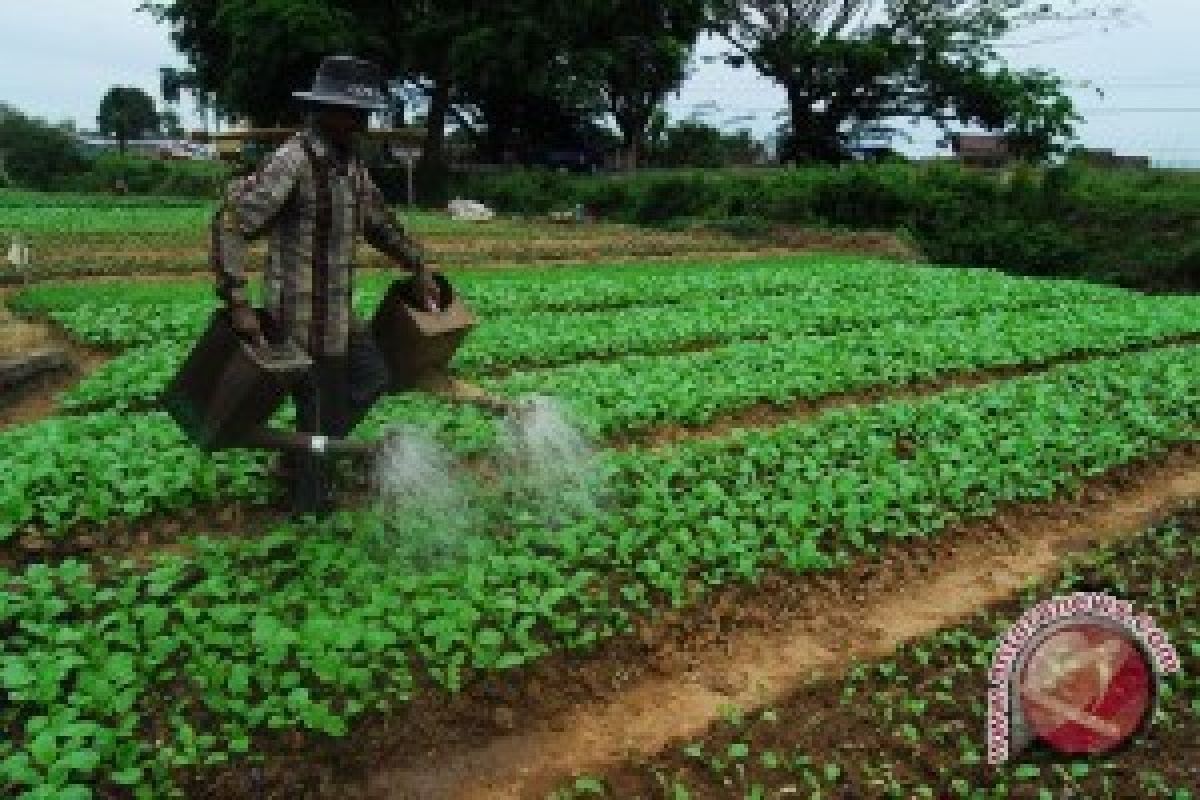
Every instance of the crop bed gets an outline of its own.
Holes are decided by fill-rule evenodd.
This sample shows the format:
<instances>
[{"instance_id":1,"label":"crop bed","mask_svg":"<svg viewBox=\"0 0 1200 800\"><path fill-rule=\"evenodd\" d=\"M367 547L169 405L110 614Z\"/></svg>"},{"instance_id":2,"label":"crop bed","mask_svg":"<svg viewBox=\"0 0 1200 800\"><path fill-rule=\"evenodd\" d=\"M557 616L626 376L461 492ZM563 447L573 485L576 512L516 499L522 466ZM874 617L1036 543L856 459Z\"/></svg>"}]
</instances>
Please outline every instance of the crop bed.
<instances>
[{"instance_id":1,"label":"crop bed","mask_svg":"<svg viewBox=\"0 0 1200 800\"><path fill-rule=\"evenodd\" d=\"M1200 561L1200 514L1192 512L1116 546L1095 550L1067 565L1056 578L998 606L983 610L973 619L898 648L890 658L855 664L844 678L816 681L769 708L748 712L730 705L721 720L701 736L678 743L638 764L630 763L605 775L578 775L551 796L556 800L580 798L764 798L789 796L831 798L1027 798L1034 800L1067 797L1112 800L1135 798L1194 799L1200 786L1200 622L1196 615ZM1040 747L1011 765L987 766L982 735L986 721L987 673L998 640L1023 612L1051 596L1101 588L1133 602L1138 611L1152 615L1182 656L1182 671L1166 678L1151 728L1132 750L1106 759L1063 761Z\"/></svg>"},{"instance_id":2,"label":"crop bed","mask_svg":"<svg viewBox=\"0 0 1200 800\"><path fill-rule=\"evenodd\" d=\"M396 712L418 695L458 692L469 683L525 669L557 654L594 652L668 609L689 607L724 587L755 584L766 572L803 576L872 558L895 542L936 537L963 520L988 518L1006 505L1069 496L1089 479L1200 440L1199 309L1193 298L1148 298L1079 283L1019 280L984 271L910 268L842 259L775 259L742 264L564 269L542 274L464 273L457 285L489 319L462 357L461 372L504 394L556 394L600 443L704 426L766 404L781 409L842 394L1011 369L1030 373L919 397L830 410L805 419L655 448L606 448L600 453L607 490L596 512L554 524L486 484L469 534L440 562L417 560L407 542L421 537L368 509L346 510L321 523L260 519L254 535L206 537L178 525L184 513L230 505L267 506L271 490L262 454L198 452L151 402L213 307L203 284L48 286L27 290L13 302L24 313L49 315L79 340L126 352L66 395L68 413L0 431L0 547L19 565L0 570L0 683L9 701L0 708L0 795L34 798L167 797L206 774L261 762L276 737L301 733L316 742L351 736L364 720ZM482 414L419 395L382 402L359 432L370 436L401 420L431 429L460 456L485 459L496 443L496 426ZM106 527L157 526L173 517L172 546L130 554L29 558L24 542L103 537ZM868 776L822 752L816 779L885 779L883 759ZM380 277L365 280L357 300L367 309L385 286ZM933 778L896 770L896 781Z\"/></svg>"},{"instance_id":3,"label":"crop bed","mask_svg":"<svg viewBox=\"0 0 1200 800\"><path fill-rule=\"evenodd\" d=\"M7 243L9 235L19 235L31 245L32 267L26 272L40 278L97 275L142 275L190 272L206 269L208 239L206 231L212 212L212 203L186 198L124 198L19 192L0 189L0 238ZM419 237L439 265L562 259L593 260L609 257L648 256L739 251L747 246L740 239L712 232L674 233L613 224L562 225L535 219L500 218L484 223L458 222L445 214L399 210L398 216L407 229ZM360 264L383 266L387 260L365 245L359 255ZM0 283L20 282L21 276L0 265Z\"/></svg>"}]
</instances>

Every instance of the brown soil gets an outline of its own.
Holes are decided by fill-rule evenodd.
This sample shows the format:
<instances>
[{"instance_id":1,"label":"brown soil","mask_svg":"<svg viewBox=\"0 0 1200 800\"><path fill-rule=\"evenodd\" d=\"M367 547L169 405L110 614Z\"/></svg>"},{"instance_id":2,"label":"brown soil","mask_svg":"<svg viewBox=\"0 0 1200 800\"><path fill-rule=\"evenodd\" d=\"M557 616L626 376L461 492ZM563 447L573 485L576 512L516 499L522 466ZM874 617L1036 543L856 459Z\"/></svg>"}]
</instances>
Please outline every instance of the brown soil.
<instances>
[{"instance_id":1,"label":"brown soil","mask_svg":"<svg viewBox=\"0 0 1200 800\"><path fill-rule=\"evenodd\" d=\"M75 344L55 325L18 319L5 307L8 291L0 287L0 362L9 357L19 357L40 351L58 351L65 355L69 365L68 369L41 374L15 388L6 392L0 391L0 431L13 425L35 421L56 413L58 394L104 363L110 356L106 353Z\"/></svg>"},{"instance_id":2,"label":"brown soil","mask_svg":"<svg viewBox=\"0 0 1200 800\"><path fill-rule=\"evenodd\" d=\"M976 788L997 783L998 773L990 764L966 764L956 743L964 730L981 753L985 718L979 704L990 688L986 669L977 668L958 673L971 651L914 636L922 648L887 654L892 674L869 668L857 676L813 681L770 706L771 715L743 715L740 721L722 720L694 739L676 741L647 760L633 759L603 777L611 798L668 797L657 776L667 775L687 785L690 799L715 800L738 796L755 783L767 788L765 797L782 797L786 787L804 783L794 771L761 761L763 753L772 752L786 765L794 754L804 753L819 775L827 763L839 764L841 773L823 795L830 798L897 797L871 781L886 771L911 791L922 785L939 791L938 797L963 796L947 784L961 778ZM1038 780L1013 782L1010 796L1024 800L1045 797L1129 798L1150 796L1139 774L1158 773L1169 787L1200 786L1200 737L1187 690L1159 697L1159 708L1165 715L1107 765L1103 759L1091 759L1089 774L1065 780L1052 774L1066 759L1039 745L1021 754L1016 763L1042 766ZM1168 555L1160 551L1153 527L1144 534L1118 542L1098 564L1074 563L1066 576L1056 569L1038 593L1039 599L1066 591L1107 591L1130 601L1141 611L1148 611L1177 642L1184 674L1195 674L1200 657L1183 645L1192 610L1165 600L1161 583L1175 575L1200 575L1200 553L1194 546ZM986 608L989 618L1015 619L1030 607L1027 599L1015 595ZM739 767L713 770L709 758L727 755L735 742L750 751ZM988 643L997 636L989 619L977 618L955 628ZM1175 520L1189 536L1200 532L1200 508L1181 512ZM685 747L702 741L705 762L686 754ZM917 710L905 706L902 699L916 696L926 705ZM909 740L896 735L905 724L918 733Z\"/></svg>"},{"instance_id":3,"label":"brown soil","mask_svg":"<svg viewBox=\"0 0 1200 800\"><path fill-rule=\"evenodd\" d=\"M105 557L128 559L148 565L156 554L169 552L186 555L191 549L190 545L180 540L183 536L205 535L215 538L259 538L287 519L287 512L276 507L253 507L240 503L232 503L222 507L188 508L129 521L119 519L101 524L83 524L71 529L70 535L60 538L51 538L33 533L22 535L11 546L0 551L0 567L17 568L33 563L61 560L70 557L87 557L99 565Z\"/></svg>"},{"instance_id":4,"label":"brown soil","mask_svg":"<svg viewBox=\"0 0 1200 800\"><path fill-rule=\"evenodd\" d=\"M77 344L70 340L60 331L48 326L40 326L52 347L64 353L69 364L68 369L44 374L33 379L14 391L0 397L0 431L13 426L34 422L55 415L59 410L59 396L97 369L113 357L111 353Z\"/></svg>"},{"instance_id":5,"label":"brown soil","mask_svg":"<svg viewBox=\"0 0 1200 800\"><path fill-rule=\"evenodd\" d=\"M514 266L513 262L533 262L537 265L585 263L599 259L610 261L652 261L685 258L719 258L825 252L854 253L911 263L925 260L920 252L890 232L849 232L815 231L779 225L766 237L741 239L708 231L662 232L609 226L592 228L584 227L578 230L545 232L538 238L494 238L456 234L433 234L423 237L434 261L446 267ZM140 277L188 275L208 276L200 267L207 257L203 240L182 240L177 246L165 245L156 241L145 247L116 242L106 248L102 239L85 247L62 245L44 253L37 279L76 279L94 277ZM366 248L360 261L366 267L383 266L383 258ZM17 280L0 276L0 283Z\"/></svg>"},{"instance_id":6,"label":"brown soil","mask_svg":"<svg viewBox=\"0 0 1200 800\"><path fill-rule=\"evenodd\" d=\"M882 555L828 575L769 574L757 587L726 587L700 605L641 622L638 635L608 642L599 652L586 656L557 654L515 675L478 677L456 697L425 688L398 714L364 720L346 740L316 742L301 734L261 743L270 756L266 765L198 776L190 788L200 798L254 797L421 798L541 798L566 775L598 772L632 757L656 754L670 741L703 732L728 703L749 709L781 700L796 686L817 676L840 673L851 660L885 654L901 642L960 621L982 607L1004 599L1031 580L1048 577L1065 554L1134 534L1200 497L1200 446L1183 446L1157 461L1116 470L1088 484L1077 496L1050 503L1015 505L988 519L960 525L933 539L892 544Z\"/></svg>"},{"instance_id":7,"label":"brown soil","mask_svg":"<svg viewBox=\"0 0 1200 800\"><path fill-rule=\"evenodd\" d=\"M889 232L865 231L850 231L844 232L806 229L779 225L773 227L766 238L774 245L799 250L825 251L847 253L867 253L889 259L912 263L926 261L925 257L918 247Z\"/></svg>"},{"instance_id":8,"label":"brown soil","mask_svg":"<svg viewBox=\"0 0 1200 800\"><path fill-rule=\"evenodd\" d=\"M0 307L0 360L16 357L47 347L51 344L51 336L48 330L43 326L19 321L13 318L4 309Z\"/></svg>"}]
</instances>

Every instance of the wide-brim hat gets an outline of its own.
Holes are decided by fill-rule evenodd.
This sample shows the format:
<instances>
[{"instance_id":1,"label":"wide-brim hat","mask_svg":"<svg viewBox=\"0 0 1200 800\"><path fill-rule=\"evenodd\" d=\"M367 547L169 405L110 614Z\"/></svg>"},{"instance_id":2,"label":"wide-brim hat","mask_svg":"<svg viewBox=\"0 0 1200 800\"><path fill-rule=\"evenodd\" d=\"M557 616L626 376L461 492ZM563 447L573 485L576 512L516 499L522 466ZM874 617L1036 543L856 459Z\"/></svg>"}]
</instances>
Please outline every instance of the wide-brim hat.
<instances>
[{"instance_id":1,"label":"wide-brim hat","mask_svg":"<svg viewBox=\"0 0 1200 800\"><path fill-rule=\"evenodd\" d=\"M323 59L318 69L311 92L293 92L294 97L309 103L370 110L384 110L391 107L384 92L382 74L378 66L369 61L347 56L331 56Z\"/></svg>"}]
</instances>

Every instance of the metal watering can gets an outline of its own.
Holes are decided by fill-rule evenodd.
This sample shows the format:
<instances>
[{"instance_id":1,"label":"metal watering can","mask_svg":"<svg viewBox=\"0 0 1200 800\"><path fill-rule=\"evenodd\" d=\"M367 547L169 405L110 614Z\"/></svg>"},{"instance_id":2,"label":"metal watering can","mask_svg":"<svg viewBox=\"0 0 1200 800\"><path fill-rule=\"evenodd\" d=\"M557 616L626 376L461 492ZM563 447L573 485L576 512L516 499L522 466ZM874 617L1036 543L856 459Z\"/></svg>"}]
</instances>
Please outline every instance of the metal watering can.
<instances>
[{"instance_id":1,"label":"metal watering can","mask_svg":"<svg viewBox=\"0 0 1200 800\"><path fill-rule=\"evenodd\" d=\"M258 448L285 451L301 451L333 455L370 455L381 443L337 439L309 433L295 433L268 427L267 422L313 365L303 349L291 343L263 350L252 347L234 332L227 312L221 309L212 315L208 326L159 400L195 445L209 452L229 448ZM514 406L448 374L447 365L477 320L442 275L434 275L442 295L433 303L416 296L415 281L401 279L391 284L368 327L392 373L388 393L397 393L416 389L434 392L459 402L474 403L496 413L509 413Z\"/></svg>"}]
</instances>

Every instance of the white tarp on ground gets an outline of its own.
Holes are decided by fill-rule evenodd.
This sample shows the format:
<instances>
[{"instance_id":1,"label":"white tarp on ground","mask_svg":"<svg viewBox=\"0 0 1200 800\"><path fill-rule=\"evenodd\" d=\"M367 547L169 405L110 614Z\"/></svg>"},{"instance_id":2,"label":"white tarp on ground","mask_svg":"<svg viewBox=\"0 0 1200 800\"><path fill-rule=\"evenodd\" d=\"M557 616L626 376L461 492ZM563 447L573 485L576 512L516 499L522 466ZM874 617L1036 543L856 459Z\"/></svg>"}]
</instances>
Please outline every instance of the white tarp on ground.
<instances>
[{"instance_id":1,"label":"white tarp on ground","mask_svg":"<svg viewBox=\"0 0 1200 800\"><path fill-rule=\"evenodd\" d=\"M15 268L25 267L29 265L31 261L30 251L29 247L20 236L14 236L10 247L7 256L8 263Z\"/></svg>"},{"instance_id":2,"label":"white tarp on ground","mask_svg":"<svg viewBox=\"0 0 1200 800\"><path fill-rule=\"evenodd\" d=\"M448 211L455 220L480 221L486 221L495 218L495 213L483 204L476 201L459 198L455 198L448 204Z\"/></svg>"}]
</instances>

